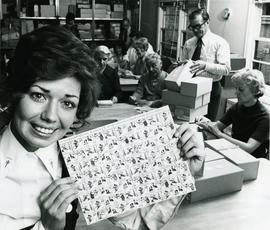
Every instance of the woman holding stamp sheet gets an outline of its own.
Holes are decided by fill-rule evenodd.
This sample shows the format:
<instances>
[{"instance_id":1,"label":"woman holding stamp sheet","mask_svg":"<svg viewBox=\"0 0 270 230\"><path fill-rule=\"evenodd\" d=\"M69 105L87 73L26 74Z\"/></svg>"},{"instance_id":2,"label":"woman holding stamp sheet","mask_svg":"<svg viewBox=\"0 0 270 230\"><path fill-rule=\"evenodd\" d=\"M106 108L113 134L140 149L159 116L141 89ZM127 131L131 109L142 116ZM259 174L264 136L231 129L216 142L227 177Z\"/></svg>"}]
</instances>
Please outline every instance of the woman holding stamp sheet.
<instances>
[{"instance_id":1,"label":"woman holding stamp sheet","mask_svg":"<svg viewBox=\"0 0 270 230\"><path fill-rule=\"evenodd\" d=\"M7 99L8 112L10 116L10 122L1 130L0 139L0 219L1 227L5 229L19 229L50 230L75 229L78 216L76 212L77 204L76 200L78 191L74 179L68 177L56 142L68 132L75 121L83 122L90 114L96 102L98 85L96 77L96 64L91 57L88 47L84 44L71 33L60 26L47 26L22 36L16 49L13 64L13 71L7 81L1 84L2 91ZM127 229L158 229L169 220L182 198L179 197L166 201L119 216L109 219L115 224ZM198 133L192 130L188 124L184 124L175 132L175 137L179 138L178 144L182 154L189 160L190 168L193 174L201 168L204 157L203 141ZM163 213L165 207L167 216Z\"/></svg>"}]
</instances>

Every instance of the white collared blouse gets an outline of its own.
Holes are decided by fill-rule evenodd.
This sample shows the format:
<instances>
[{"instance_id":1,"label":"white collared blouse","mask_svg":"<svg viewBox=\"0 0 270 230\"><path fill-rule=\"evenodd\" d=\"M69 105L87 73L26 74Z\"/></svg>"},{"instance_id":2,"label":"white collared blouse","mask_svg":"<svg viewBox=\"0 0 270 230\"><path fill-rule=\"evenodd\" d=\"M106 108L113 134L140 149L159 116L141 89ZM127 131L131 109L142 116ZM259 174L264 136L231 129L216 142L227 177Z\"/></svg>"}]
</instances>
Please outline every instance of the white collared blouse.
<instances>
[{"instance_id":1,"label":"white collared blouse","mask_svg":"<svg viewBox=\"0 0 270 230\"><path fill-rule=\"evenodd\" d=\"M39 220L41 215L38 200L41 192L51 184L53 180L60 178L62 173L62 166L59 157L59 152L57 148L57 144L54 144L45 148L41 148L34 152L27 152L11 132L10 125L8 125L2 132L0 138L0 218L1 228L11 230L24 228L35 224L34 229L39 230L44 229Z\"/></svg>"}]
</instances>

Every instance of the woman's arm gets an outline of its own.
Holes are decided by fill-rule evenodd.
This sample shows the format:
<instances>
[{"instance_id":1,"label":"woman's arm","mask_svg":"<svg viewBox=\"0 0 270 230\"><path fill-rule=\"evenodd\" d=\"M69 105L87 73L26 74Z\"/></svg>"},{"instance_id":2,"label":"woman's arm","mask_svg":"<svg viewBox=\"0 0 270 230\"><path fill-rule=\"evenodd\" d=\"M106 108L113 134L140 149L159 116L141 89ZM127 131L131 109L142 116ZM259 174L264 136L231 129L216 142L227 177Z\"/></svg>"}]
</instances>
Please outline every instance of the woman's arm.
<instances>
[{"instance_id":1,"label":"woman's arm","mask_svg":"<svg viewBox=\"0 0 270 230\"><path fill-rule=\"evenodd\" d=\"M222 123L218 121L215 125L209 126L210 132L211 132L215 135L220 138L223 138L238 146L249 153L251 153L259 147L261 143L258 141L252 138L249 138L248 142L244 142L236 139L222 132L223 130L226 126Z\"/></svg>"}]
</instances>

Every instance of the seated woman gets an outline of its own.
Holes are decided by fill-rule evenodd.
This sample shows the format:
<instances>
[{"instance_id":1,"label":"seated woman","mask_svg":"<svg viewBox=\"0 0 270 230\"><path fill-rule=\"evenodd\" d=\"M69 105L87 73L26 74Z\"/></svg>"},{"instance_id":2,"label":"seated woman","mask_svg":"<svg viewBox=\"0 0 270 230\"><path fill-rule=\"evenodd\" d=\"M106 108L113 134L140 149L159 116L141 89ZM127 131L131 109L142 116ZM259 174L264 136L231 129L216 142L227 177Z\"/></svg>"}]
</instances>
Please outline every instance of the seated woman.
<instances>
[{"instance_id":1,"label":"seated woman","mask_svg":"<svg viewBox=\"0 0 270 230\"><path fill-rule=\"evenodd\" d=\"M214 123L209 122L204 118L198 118L198 124L207 129L218 137L227 139L229 141L235 144L255 157L259 158L267 156L269 145L269 112L262 103L258 100L264 93L265 84L263 74L257 70L242 70L232 76L232 81L236 89L236 95L239 102L232 106L220 120ZM221 131L231 124L232 124L232 136L227 135Z\"/></svg>"},{"instance_id":2,"label":"seated woman","mask_svg":"<svg viewBox=\"0 0 270 230\"><path fill-rule=\"evenodd\" d=\"M12 69L13 71L5 84L1 84L5 93L7 100L6 104L10 115L9 123L0 131L0 216L1 229L66 230L74 230L78 216L76 212L76 205L78 190L74 179L68 176L62 157L59 153L57 142L69 131L75 121L84 122L89 116L96 102L99 87L96 75L96 64L91 57L90 49L70 32L59 26L44 27L22 36L16 48ZM200 169L204 158L203 143L198 133L194 131L186 124L177 129L174 136L179 139L178 145L181 150L181 155L187 158L193 173ZM152 205L151 207L143 208L111 219L116 225L133 229L137 229L144 224L166 223L157 214L160 206ZM182 196L164 202L168 205L175 205L169 210L174 210Z\"/></svg>"},{"instance_id":3,"label":"seated woman","mask_svg":"<svg viewBox=\"0 0 270 230\"><path fill-rule=\"evenodd\" d=\"M157 53L146 55L145 60L146 65L148 72L142 75L142 76L139 80L137 89L135 91L131 97L130 95L130 103L133 104L147 105L151 107L160 107L162 104L161 98L162 94L162 90L165 89L165 83L164 79L166 78L167 74L166 72L162 71L162 62L160 56Z\"/></svg>"}]
</instances>

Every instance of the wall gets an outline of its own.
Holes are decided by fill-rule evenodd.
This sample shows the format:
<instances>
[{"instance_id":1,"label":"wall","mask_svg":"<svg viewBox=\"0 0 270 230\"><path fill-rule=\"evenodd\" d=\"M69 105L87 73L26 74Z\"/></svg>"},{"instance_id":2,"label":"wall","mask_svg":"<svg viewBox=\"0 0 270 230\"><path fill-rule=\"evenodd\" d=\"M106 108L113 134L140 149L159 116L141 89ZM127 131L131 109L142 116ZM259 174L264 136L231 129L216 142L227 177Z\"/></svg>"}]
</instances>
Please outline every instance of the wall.
<instances>
[{"instance_id":1,"label":"wall","mask_svg":"<svg viewBox=\"0 0 270 230\"><path fill-rule=\"evenodd\" d=\"M247 31L248 16L249 14L250 0L209 0L209 5L210 25L211 31L225 38L230 44L231 52L239 54L245 57L245 46ZM222 13L225 8L229 8L232 12L228 20L222 19Z\"/></svg>"},{"instance_id":2,"label":"wall","mask_svg":"<svg viewBox=\"0 0 270 230\"><path fill-rule=\"evenodd\" d=\"M157 34L158 14L158 1L156 0L142 0L141 3L141 32L148 38L150 43L153 47L156 52L156 40Z\"/></svg>"}]
</instances>

